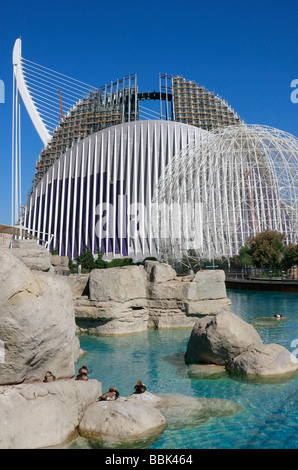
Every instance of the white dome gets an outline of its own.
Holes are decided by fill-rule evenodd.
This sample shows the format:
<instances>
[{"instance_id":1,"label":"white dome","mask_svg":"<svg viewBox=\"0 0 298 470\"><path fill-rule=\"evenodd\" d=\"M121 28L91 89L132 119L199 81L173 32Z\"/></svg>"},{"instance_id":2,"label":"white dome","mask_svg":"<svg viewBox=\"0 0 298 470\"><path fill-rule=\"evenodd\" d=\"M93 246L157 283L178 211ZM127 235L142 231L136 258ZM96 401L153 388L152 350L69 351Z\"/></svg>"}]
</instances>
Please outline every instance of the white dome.
<instances>
[{"instance_id":1,"label":"white dome","mask_svg":"<svg viewBox=\"0 0 298 470\"><path fill-rule=\"evenodd\" d=\"M249 238L264 230L276 230L285 234L286 243L297 243L297 181L298 139L290 134L267 126L242 124L222 128L202 136L201 140L180 151L165 169L159 180L154 199L157 209L155 213L155 236L158 254L162 260L169 262L187 256L210 259L235 255Z\"/></svg>"}]
</instances>

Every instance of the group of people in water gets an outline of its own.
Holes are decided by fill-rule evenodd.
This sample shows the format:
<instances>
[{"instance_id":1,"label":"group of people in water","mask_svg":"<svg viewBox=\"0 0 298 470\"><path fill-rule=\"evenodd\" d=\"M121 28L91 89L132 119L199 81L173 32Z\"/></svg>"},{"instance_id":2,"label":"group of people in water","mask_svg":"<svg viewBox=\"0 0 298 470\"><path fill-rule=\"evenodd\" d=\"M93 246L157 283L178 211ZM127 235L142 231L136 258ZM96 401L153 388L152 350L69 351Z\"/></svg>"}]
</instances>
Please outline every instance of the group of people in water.
<instances>
[{"instance_id":1,"label":"group of people in water","mask_svg":"<svg viewBox=\"0 0 298 470\"><path fill-rule=\"evenodd\" d=\"M108 391L101 395L98 399L98 401L113 401L118 399L120 395L118 391L113 387L111 387ZM88 377L89 371L88 369L84 364L79 370L75 380L83 380L88 381ZM134 387L134 394L140 394L145 392L146 388L145 383L144 385L140 379ZM49 371L47 371L44 378L43 382L51 382L56 380L56 377Z\"/></svg>"}]
</instances>

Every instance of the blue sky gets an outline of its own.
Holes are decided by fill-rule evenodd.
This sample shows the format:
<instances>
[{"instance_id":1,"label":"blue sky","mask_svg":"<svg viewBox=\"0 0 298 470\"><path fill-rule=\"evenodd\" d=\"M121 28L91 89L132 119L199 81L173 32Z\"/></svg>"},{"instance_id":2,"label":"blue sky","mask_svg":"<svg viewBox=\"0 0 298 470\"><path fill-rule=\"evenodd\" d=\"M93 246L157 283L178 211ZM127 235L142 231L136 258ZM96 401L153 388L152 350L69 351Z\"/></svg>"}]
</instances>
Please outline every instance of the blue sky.
<instances>
[{"instance_id":1,"label":"blue sky","mask_svg":"<svg viewBox=\"0 0 298 470\"><path fill-rule=\"evenodd\" d=\"M12 52L15 40L20 36L22 40L22 54L25 58L94 86L101 86L131 73L136 73L138 77L139 91L158 90L158 73L179 74L204 86L228 101L246 123L266 124L298 136L298 103L291 102L291 82L298 77L298 0L216 0L209 2L199 0L181 1L176 0L143 2L132 0L95 1L61 0L41 1L27 0L6 2L2 0L0 14L0 79L5 83L5 103L0 103L0 223L11 224L11 137L12 103ZM35 165L43 145L27 115L26 109L22 106L22 204L26 203L26 195L31 186Z\"/></svg>"}]
</instances>

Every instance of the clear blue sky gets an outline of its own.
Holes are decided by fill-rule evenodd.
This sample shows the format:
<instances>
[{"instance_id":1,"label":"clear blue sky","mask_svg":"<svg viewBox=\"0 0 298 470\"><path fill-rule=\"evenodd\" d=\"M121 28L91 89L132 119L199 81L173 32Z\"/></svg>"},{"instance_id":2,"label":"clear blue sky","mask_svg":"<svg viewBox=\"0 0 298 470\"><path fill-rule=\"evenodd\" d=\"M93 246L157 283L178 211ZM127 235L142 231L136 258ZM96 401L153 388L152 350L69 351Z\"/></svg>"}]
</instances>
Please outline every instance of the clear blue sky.
<instances>
[{"instance_id":1,"label":"clear blue sky","mask_svg":"<svg viewBox=\"0 0 298 470\"><path fill-rule=\"evenodd\" d=\"M11 224L11 135L12 91L12 53L14 42L20 36L22 40L22 54L25 58L95 86L101 86L131 73L137 73L140 91L158 89L158 73L179 74L202 85L226 99L246 123L264 124L281 129L298 136L298 105L291 102L291 81L298 78L298 0L215 0L211 2L199 0L177 0L140 2L135 0L105 2L93 0L87 1L69 0L12 0L6 3L2 0L0 14L0 78L5 84L5 103L0 104L0 223ZM26 203L26 195L31 186L36 161L43 146L23 106L22 111L22 204Z\"/></svg>"}]
</instances>

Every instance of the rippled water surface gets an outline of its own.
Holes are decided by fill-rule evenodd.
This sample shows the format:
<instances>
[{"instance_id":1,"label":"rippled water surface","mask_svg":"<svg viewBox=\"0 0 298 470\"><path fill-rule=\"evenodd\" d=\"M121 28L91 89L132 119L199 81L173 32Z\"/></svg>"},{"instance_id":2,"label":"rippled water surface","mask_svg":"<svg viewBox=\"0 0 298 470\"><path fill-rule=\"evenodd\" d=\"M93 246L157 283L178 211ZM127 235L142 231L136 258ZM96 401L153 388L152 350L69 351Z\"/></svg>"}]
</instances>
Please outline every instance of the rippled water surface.
<instances>
[{"instance_id":1,"label":"rippled water surface","mask_svg":"<svg viewBox=\"0 0 298 470\"><path fill-rule=\"evenodd\" d=\"M124 397L133 392L133 387L137 380L142 379L151 393L177 393L193 397L218 398L233 400L243 408L235 415L208 419L198 424L181 429L166 429L156 442L150 444L153 449L296 449L298 445L298 413L297 409L298 387L298 373L294 377L273 383L253 382L232 378L226 375L215 378L195 378L190 372L190 367L184 364L183 357L191 331L191 329L152 331L127 336L107 337L80 336L81 348L89 352L76 364L76 370L83 364L87 364L90 371L90 378L94 378L102 382L103 392L113 385ZM297 305L298 295L275 292L261 292L228 290L227 295L232 300L231 310L256 328L264 343L279 343L293 353L298 346L298 310ZM279 321L272 318L275 313L283 313L284 320ZM297 338L297 346L290 345Z\"/></svg>"}]
</instances>

